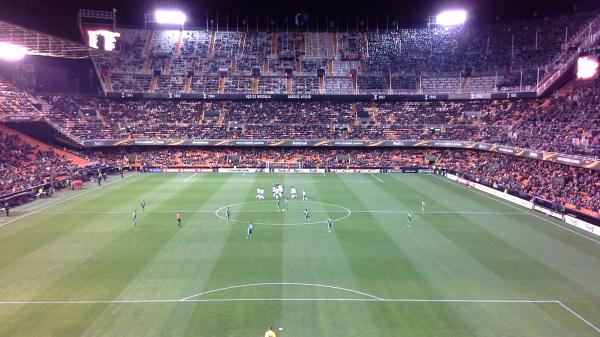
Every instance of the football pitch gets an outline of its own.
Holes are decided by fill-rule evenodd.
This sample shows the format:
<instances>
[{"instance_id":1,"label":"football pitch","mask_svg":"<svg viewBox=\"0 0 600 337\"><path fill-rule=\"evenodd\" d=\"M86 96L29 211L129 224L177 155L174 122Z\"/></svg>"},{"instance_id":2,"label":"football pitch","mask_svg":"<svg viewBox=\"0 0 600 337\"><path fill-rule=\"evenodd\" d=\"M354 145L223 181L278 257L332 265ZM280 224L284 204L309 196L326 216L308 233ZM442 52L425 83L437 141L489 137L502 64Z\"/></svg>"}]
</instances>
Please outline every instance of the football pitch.
<instances>
[{"instance_id":1,"label":"football pitch","mask_svg":"<svg viewBox=\"0 0 600 337\"><path fill-rule=\"evenodd\" d=\"M176 337L183 336L262 336L270 325L284 331L276 331L278 337L421 336L600 336L600 239L547 217L467 189L442 177L416 174L135 174L125 178L111 177L105 186L86 185L83 190L66 192L15 209L10 218L0 217L0 337L136 336ZM275 183L283 183L290 208L280 212L270 190ZM289 199L291 185L307 192L309 200ZM246 232L249 221L255 223L254 235L248 240ZM256 200L256 187L265 188L265 200ZM182 228L177 227L175 212L182 212ZM407 226L407 210L414 212L412 226ZM333 231L327 231L326 218L333 218ZM137 210L137 226L133 226L132 211ZM308 209L311 218L305 221L303 210ZM139 208L142 199L146 202L145 213ZM421 200L426 201L425 213L421 213ZM231 218L228 222L225 209L231 208Z\"/></svg>"}]
</instances>

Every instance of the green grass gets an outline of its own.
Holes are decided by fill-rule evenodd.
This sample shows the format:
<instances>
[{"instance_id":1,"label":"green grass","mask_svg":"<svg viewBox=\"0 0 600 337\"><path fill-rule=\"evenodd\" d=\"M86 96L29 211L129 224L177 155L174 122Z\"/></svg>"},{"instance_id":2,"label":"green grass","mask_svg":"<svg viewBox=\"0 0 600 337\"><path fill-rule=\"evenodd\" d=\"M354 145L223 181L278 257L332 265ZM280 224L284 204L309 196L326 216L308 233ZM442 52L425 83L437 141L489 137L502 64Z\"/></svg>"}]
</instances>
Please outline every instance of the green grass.
<instances>
[{"instance_id":1,"label":"green grass","mask_svg":"<svg viewBox=\"0 0 600 337\"><path fill-rule=\"evenodd\" d=\"M91 184L82 191L64 192L49 200L41 200L16 210L10 219L0 218L0 336L66 337L73 336L261 336L269 325L286 329L278 337L345 336L600 336L593 326L600 326L600 240L569 227L579 235L554 225L546 218L483 196L437 176L417 175L312 175L140 174L121 180L117 177L98 190ZM277 212L269 190L275 182L307 190L311 203L291 200L289 212ZM247 221L257 222L254 238L246 240ZM256 203L255 192L257 185L266 189L266 200ZM416 215L412 227L406 225L406 210L411 208ZM224 206L232 204L232 222L224 222ZM324 222L328 215L337 220L330 235ZM304 224L302 209L310 209L313 223ZM175 211L183 212L183 229L176 226ZM138 209L138 227L132 227L131 212ZM420 200L427 202L427 214L420 214ZM146 200L146 213L139 212L140 199ZM240 287L205 293L212 290L236 286ZM178 300L202 293L185 301Z\"/></svg>"}]
</instances>

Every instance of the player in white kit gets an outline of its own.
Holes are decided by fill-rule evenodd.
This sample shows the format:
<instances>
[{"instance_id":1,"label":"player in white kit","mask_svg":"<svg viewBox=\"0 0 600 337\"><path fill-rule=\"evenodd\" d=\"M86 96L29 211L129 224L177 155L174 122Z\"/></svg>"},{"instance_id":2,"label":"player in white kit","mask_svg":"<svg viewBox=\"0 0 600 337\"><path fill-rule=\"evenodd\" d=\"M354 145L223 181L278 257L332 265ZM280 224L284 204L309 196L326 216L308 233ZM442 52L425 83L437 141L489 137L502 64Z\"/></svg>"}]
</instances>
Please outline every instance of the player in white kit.
<instances>
[{"instance_id":1,"label":"player in white kit","mask_svg":"<svg viewBox=\"0 0 600 337\"><path fill-rule=\"evenodd\" d=\"M295 187L293 185L291 188L291 197L292 199L296 199L297 197L297 191Z\"/></svg>"}]
</instances>

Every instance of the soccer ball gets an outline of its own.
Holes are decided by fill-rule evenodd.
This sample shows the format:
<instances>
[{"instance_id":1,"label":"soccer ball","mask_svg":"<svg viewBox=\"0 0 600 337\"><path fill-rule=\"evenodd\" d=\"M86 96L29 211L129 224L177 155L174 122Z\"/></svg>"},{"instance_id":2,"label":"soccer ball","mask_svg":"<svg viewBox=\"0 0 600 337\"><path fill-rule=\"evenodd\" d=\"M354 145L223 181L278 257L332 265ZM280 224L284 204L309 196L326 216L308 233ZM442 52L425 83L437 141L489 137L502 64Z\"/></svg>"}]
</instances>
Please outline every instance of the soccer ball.
<instances>
[{"instance_id":1,"label":"soccer ball","mask_svg":"<svg viewBox=\"0 0 600 337\"><path fill-rule=\"evenodd\" d=\"M278 331L282 332L280 331L283 331L283 329L284 328L280 327L279 326Z\"/></svg>"}]
</instances>

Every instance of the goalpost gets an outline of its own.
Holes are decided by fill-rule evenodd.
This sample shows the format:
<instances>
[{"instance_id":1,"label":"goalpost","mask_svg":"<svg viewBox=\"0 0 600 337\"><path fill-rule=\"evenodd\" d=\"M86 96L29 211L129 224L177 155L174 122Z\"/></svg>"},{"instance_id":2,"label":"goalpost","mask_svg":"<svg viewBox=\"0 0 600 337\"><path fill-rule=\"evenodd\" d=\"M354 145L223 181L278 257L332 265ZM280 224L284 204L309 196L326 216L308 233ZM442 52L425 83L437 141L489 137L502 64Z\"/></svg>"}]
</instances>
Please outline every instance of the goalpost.
<instances>
[{"instance_id":1,"label":"goalpost","mask_svg":"<svg viewBox=\"0 0 600 337\"><path fill-rule=\"evenodd\" d=\"M302 169L302 162L266 162L266 171L269 172L294 172L294 171Z\"/></svg>"}]
</instances>

